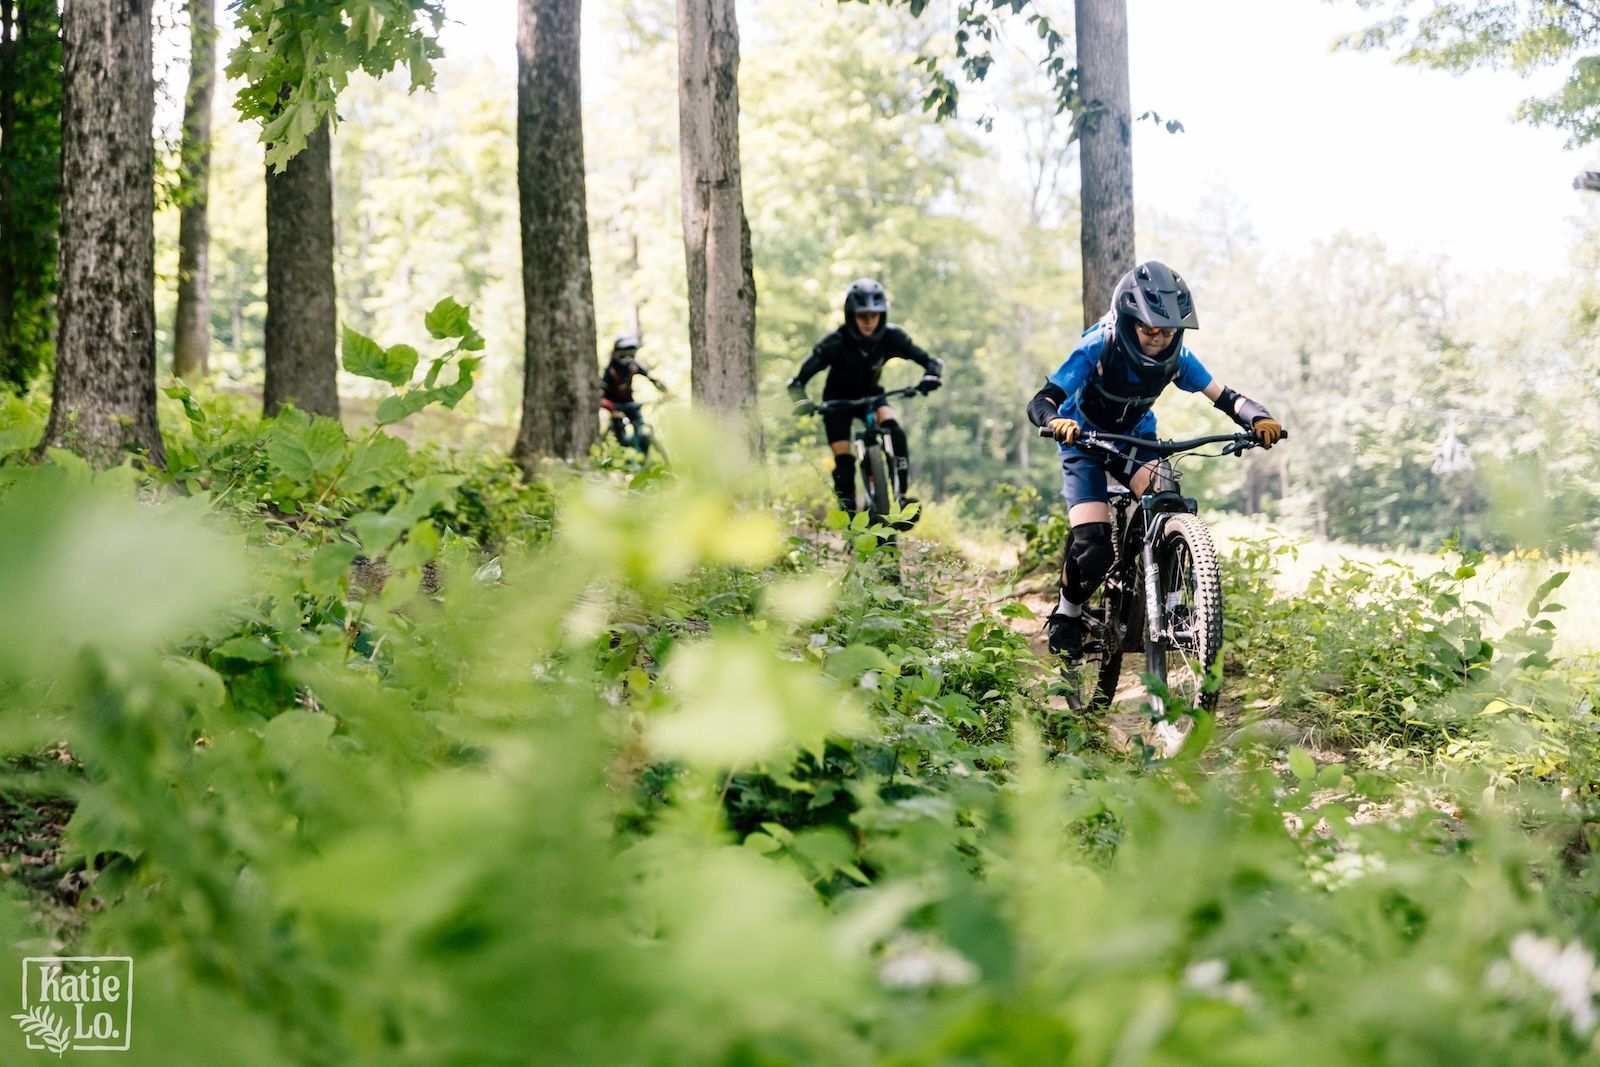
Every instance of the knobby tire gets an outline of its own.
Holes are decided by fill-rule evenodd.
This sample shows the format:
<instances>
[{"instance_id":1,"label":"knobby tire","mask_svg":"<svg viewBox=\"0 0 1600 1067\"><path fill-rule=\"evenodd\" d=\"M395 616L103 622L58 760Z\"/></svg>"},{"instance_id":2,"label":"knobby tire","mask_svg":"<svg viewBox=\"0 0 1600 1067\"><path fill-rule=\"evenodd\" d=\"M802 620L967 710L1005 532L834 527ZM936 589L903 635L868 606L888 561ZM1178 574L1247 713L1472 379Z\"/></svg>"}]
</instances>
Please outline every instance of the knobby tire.
<instances>
[{"instance_id":1,"label":"knobby tire","mask_svg":"<svg viewBox=\"0 0 1600 1067\"><path fill-rule=\"evenodd\" d=\"M1215 711L1220 691L1204 691L1205 676L1220 657L1223 637L1223 606L1218 556L1209 529L1196 515L1177 514L1167 517L1155 550L1163 612L1163 640L1152 643L1147 633L1144 640L1146 671L1168 685L1169 691L1194 707ZM1148 622L1141 616L1137 624L1148 630Z\"/></svg>"}]
</instances>

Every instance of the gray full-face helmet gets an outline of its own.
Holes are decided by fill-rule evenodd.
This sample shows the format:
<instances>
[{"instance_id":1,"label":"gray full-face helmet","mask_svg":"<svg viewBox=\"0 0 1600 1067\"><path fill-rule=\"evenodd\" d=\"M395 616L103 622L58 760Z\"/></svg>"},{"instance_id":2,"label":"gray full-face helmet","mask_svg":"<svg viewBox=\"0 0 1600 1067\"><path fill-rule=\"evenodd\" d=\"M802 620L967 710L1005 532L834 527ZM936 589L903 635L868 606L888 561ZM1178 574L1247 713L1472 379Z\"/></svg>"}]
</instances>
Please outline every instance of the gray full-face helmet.
<instances>
[{"instance_id":1,"label":"gray full-face helmet","mask_svg":"<svg viewBox=\"0 0 1600 1067\"><path fill-rule=\"evenodd\" d=\"M1122 277L1114 291L1112 301L1117 335L1125 351L1131 358L1150 364L1164 363L1176 358L1185 330L1199 328L1190 290L1180 275L1161 262L1152 260L1140 264ZM1176 332L1165 349L1155 357L1146 357L1140 348L1135 330L1136 323L1155 328L1173 328Z\"/></svg>"}]
</instances>

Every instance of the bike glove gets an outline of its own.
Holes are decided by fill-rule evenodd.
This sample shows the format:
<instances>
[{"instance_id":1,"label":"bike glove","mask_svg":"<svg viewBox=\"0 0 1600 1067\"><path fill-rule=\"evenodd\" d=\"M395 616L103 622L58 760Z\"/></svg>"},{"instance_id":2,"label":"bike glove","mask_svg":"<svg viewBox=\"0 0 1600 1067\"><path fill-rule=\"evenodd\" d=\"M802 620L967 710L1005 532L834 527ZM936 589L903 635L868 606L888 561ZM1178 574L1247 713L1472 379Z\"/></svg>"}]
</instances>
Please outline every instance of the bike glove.
<instances>
[{"instance_id":1,"label":"bike glove","mask_svg":"<svg viewBox=\"0 0 1600 1067\"><path fill-rule=\"evenodd\" d=\"M1239 425L1256 436L1262 447L1271 448L1283 435L1283 427L1262 405L1225 386L1214 403L1217 408L1230 416Z\"/></svg>"},{"instance_id":2,"label":"bike glove","mask_svg":"<svg viewBox=\"0 0 1600 1067\"><path fill-rule=\"evenodd\" d=\"M807 416L816 414L819 409L817 404L808 398L803 397L795 401L794 406L794 411L797 416Z\"/></svg>"},{"instance_id":3,"label":"bike glove","mask_svg":"<svg viewBox=\"0 0 1600 1067\"><path fill-rule=\"evenodd\" d=\"M1283 436L1283 429L1280 421L1268 416L1255 419L1252 425L1251 430L1260 442L1262 447L1270 449Z\"/></svg>"},{"instance_id":4,"label":"bike glove","mask_svg":"<svg viewBox=\"0 0 1600 1067\"><path fill-rule=\"evenodd\" d=\"M917 388L924 396L938 389L942 386L942 380L938 375L930 374L925 374L918 384Z\"/></svg>"},{"instance_id":5,"label":"bike glove","mask_svg":"<svg viewBox=\"0 0 1600 1067\"><path fill-rule=\"evenodd\" d=\"M1080 425L1072 419L1057 418L1051 420L1048 427L1056 441L1064 445L1072 445L1076 440L1080 432Z\"/></svg>"}]
</instances>

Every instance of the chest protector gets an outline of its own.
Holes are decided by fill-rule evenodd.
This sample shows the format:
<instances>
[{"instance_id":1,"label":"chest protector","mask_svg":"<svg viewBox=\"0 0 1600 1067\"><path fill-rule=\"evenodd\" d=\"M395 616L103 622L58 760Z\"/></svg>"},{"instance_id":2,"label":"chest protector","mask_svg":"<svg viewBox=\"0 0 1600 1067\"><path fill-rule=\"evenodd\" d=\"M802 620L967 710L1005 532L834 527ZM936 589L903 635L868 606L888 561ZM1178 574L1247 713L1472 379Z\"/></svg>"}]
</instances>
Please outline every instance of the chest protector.
<instances>
[{"instance_id":1,"label":"chest protector","mask_svg":"<svg viewBox=\"0 0 1600 1067\"><path fill-rule=\"evenodd\" d=\"M1106 342L1096 366L1081 390L1078 404L1085 417L1097 427L1112 433L1129 433L1149 411L1160 395L1177 377L1180 346L1174 343L1167 358L1147 363L1129 358L1122 352L1112 327L1106 328Z\"/></svg>"}]
</instances>

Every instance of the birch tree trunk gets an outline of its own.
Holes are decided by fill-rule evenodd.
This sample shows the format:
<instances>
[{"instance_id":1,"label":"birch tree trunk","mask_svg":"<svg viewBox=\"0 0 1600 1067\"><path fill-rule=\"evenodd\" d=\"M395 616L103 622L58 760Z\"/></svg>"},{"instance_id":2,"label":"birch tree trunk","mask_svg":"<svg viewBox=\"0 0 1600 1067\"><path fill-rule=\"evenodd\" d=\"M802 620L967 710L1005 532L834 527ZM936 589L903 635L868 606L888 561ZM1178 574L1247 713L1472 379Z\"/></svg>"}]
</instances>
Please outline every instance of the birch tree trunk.
<instances>
[{"instance_id":1,"label":"birch tree trunk","mask_svg":"<svg viewBox=\"0 0 1600 1067\"><path fill-rule=\"evenodd\" d=\"M215 0L189 0L191 58L189 80L186 95L181 153L184 199L180 211L178 287L174 331L174 375L180 378L198 377L208 371L210 336L209 235L208 203L216 39L214 10Z\"/></svg>"},{"instance_id":2,"label":"birch tree trunk","mask_svg":"<svg viewBox=\"0 0 1600 1067\"><path fill-rule=\"evenodd\" d=\"M760 456L764 446L757 404L757 369L755 351L755 291L750 233L743 206L738 133L738 86L739 40L734 0L678 0L680 156L690 326L692 393L695 404L739 424L752 456Z\"/></svg>"},{"instance_id":3,"label":"birch tree trunk","mask_svg":"<svg viewBox=\"0 0 1600 1067\"><path fill-rule=\"evenodd\" d=\"M63 10L63 97L61 222L59 256L59 333L51 412L42 445L68 447L98 465L116 464L129 449L144 449L152 463L165 463L156 417L154 299L154 201L152 0L67 0Z\"/></svg>"},{"instance_id":4,"label":"birch tree trunk","mask_svg":"<svg viewBox=\"0 0 1600 1067\"><path fill-rule=\"evenodd\" d=\"M1092 323L1108 310L1115 284L1135 263L1133 187L1131 139L1132 128L1126 0L1075 0L1080 94L1093 110L1082 127L1080 155L1084 324Z\"/></svg>"},{"instance_id":5,"label":"birch tree trunk","mask_svg":"<svg viewBox=\"0 0 1600 1067\"><path fill-rule=\"evenodd\" d=\"M324 120L309 138L305 149L291 159L281 172L267 171L267 307L265 327L265 366L264 413L270 418L286 403L310 413L339 417L336 344L337 328L332 201L331 148L328 121Z\"/></svg>"},{"instance_id":6,"label":"birch tree trunk","mask_svg":"<svg viewBox=\"0 0 1600 1067\"><path fill-rule=\"evenodd\" d=\"M522 241L525 336L525 378L522 418L512 456L530 473L540 458L576 459L586 454L596 435L599 373L587 219L581 100L580 44L581 0L518 0L518 178Z\"/></svg>"}]
</instances>

